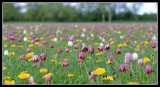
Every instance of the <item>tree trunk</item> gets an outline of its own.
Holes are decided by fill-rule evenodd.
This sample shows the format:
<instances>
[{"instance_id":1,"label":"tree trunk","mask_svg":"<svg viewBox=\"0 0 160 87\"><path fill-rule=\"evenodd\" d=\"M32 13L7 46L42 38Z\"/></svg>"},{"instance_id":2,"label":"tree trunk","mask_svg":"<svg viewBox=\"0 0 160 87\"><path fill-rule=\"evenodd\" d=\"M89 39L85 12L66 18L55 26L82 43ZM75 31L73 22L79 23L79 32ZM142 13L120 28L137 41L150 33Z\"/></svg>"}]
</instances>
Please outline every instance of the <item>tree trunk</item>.
<instances>
[{"instance_id":1,"label":"tree trunk","mask_svg":"<svg viewBox=\"0 0 160 87\"><path fill-rule=\"evenodd\" d=\"M110 24L111 22L111 8L109 6L109 13L108 11L109 15L109 19L108 20Z\"/></svg>"}]
</instances>

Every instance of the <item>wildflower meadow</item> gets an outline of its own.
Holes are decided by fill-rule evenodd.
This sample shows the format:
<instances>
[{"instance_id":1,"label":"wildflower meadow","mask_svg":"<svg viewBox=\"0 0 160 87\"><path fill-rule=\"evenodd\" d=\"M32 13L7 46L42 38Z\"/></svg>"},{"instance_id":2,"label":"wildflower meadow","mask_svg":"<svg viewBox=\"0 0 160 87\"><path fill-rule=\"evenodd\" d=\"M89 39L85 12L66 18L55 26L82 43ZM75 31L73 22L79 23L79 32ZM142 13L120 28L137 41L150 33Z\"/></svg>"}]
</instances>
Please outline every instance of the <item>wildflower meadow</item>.
<instances>
[{"instance_id":1,"label":"wildflower meadow","mask_svg":"<svg viewBox=\"0 0 160 87\"><path fill-rule=\"evenodd\" d=\"M2 34L2 84L26 84L24 85L33 84L72 84L127 84L158 84L158 65L157 67L158 59L158 23L32 23L34 24L28 23L8 23L4 24L3 23Z\"/></svg>"}]
</instances>

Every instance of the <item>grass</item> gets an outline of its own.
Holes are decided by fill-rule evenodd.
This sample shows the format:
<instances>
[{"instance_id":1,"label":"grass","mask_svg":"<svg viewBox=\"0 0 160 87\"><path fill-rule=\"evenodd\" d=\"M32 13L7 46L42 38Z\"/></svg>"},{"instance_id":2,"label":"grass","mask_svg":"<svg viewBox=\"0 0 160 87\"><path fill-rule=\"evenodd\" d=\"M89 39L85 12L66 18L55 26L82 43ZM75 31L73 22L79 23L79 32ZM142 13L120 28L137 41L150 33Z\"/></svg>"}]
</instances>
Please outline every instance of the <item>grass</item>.
<instances>
[{"instance_id":1,"label":"grass","mask_svg":"<svg viewBox=\"0 0 160 87\"><path fill-rule=\"evenodd\" d=\"M47 54L47 58L44 62L42 59L42 67L39 67L31 61L23 60L20 59L20 56L24 54L26 55L28 46L32 43L28 42L18 42L18 38L19 38L23 35L28 38L28 40L32 40L34 38L29 39L29 34L31 32L29 29L27 34L23 34L23 30L18 30L18 36L14 42L14 45L19 46L25 46L17 51L17 47L11 47L10 41L9 39L5 40L3 38L2 43L2 45L8 45L7 47L3 48L3 50L1 51L8 50L10 54L10 52L15 52L15 55L7 55L9 56L3 55L3 64L6 68L6 70L3 70L3 77L4 79L4 76L11 76L10 80L14 78L15 84L24 84L24 80L25 84L29 84L28 77L26 80L19 79L18 76L22 71L28 71L29 74L33 77L36 84L126 84L130 82L136 82L140 84L156 84L157 82L157 65L152 63L154 62L158 62L157 60L158 56L156 51L153 51L153 48L151 48L150 44L152 40L148 42L149 43L145 46L139 47L144 51L143 55L142 53L138 53L138 58L137 60L134 61L130 63L129 64L131 68L125 72L121 72L118 70L120 65L126 63L124 63L125 57L124 57L127 52L135 53L138 51L131 44L131 42L138 41L136 42L140 45L141 40L139 39L140 35L143 35L143 40L146 41L146 39L150 36L145 36L145 32L151 32L146 28L140 28L140 31L137 33L136 29L133 29L132 35L135 37L131 40L129 37L124 40L118 39L118 43L114 42L113 44L110 44L109 39L112 37L115 41L117 37L128 34L126 33L128 32L124 32L120 34L117 33L113 34L113 32L107 28L104 28L104 30L111 34L106 36L106 41L108 42L103 42L96 36L102 33L100 29L96 35L95 31L98 29L93 29L93 32L95 40L93 44L91 38L90 33L90 29L85 32L90 38L89 40L86 40L86 36L81 38L84 44L85 42L88 49L92 44L94 47L94 53L93 57L92 54L85 53L85 62L82 64L78 64L78 56L81 51L82 45L82 43L78 42L77 41L78 47L76 51L73 46L71 47L68 46L68 40L63 36L59 33L57 33L58 38L57 42L52 41L49 39L47 39L48 35L47 34L45 38L42 33L35 36L39 38L43 37L44 38L38 42L42 43L43 40L47 40L48 44L43 46L42 48L35 45L31 48L31 52L33 52L40 57L41 53L45 53ZM111 50L108 52L104 50L102 55L95 55L98 53L97 49L99 45L95 45L94 43L102 43L104 44L103 48L107 43L111 46ZM88 79L89 73L93 71L98 68L104 68L106 72L101 75L95 75L96 81ZM45 26L40 27L38 32L42 31L45 34L49 31L51 34L57 30L53 28L49 29L46 27L48 24L43 25ZM151 61L150 61L146 63L142 67L138 66L138 60L139 59L144 58L146 57L150 58ZM146 77L145 68L147 65L151 65L153 69L154 72ZM44 78L41 77L48 73L52 73L52 81L48 83L47 82L46 83ZM60 29L63 33L76 36L76 34L67 29L61 30L63 29ZM109 55L114 55L115 60L116 61L110 64L106 63L109 59ZM68 59L69 65L68 67L62 67L62 61L63 62L64 59ZM104 80L102 79L104 75L111 76L115 79L111 81L109 80ZM12 26L10 25L12 24L7 24L8 31L6 32L12 31L8 29L10 29L15 30L15 26ZM55 54L57 53L57 49L60 49L64 51L60 54L58 54L58 58L55 58ZM122 44L127 41L129 41L129 44L120 48L117 45ZM40 68L46 68L48 71L45 73L40 73ZM120 49L122 53L118 55L115 53L116 49ZM73 51L70 53L66 53L65 51L66 47ZM57 62L61 62L60 64L57 64L50 61L52 60L56 60ZM53 44L54 48L53 49L49 48L49 44ZM69 74L73 74L76 76L72 77L68 77L67 75ZM158 29L154 29L152 33L156 34ZM63 37L64 39L62 42L59 37ZM120 31L128 31L128 29L124 29ZM155 58L151 58L151 54L153 54ZM78 30L72 27L74 30L78 32ZM81 39L76 37L76 41ZM101 60L101 62L96 62L96 60ZM132 76L128 75L128 72L132 74ZM80 34L82 31L82 29L79 29ZM16 26L20 26L22 24L17 24ZM45 31L42 29L46 28L47 30ZM32 58L32 56L28 58L26 59ZM90 56L92 58L86 58ZM141 74L142 78L139 78ZM3 79L3 85L5 80ZM27 30L28 27L25 26ZM34 26L36 25L31 25Z\"/></svg>"}]
</instances>

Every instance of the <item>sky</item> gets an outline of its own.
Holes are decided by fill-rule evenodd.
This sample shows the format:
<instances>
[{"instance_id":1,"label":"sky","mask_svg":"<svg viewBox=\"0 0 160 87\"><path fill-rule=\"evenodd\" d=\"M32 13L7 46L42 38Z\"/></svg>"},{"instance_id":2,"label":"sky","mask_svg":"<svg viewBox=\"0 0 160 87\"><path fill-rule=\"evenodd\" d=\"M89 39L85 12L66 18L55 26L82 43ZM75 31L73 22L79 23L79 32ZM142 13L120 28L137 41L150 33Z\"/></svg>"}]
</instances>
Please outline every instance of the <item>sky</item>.
<instances>
[{"instance_id":1,"label":"sky","mask_svg":"<svg viewBox=\"0 0 160 87\"><path fill-rule=\"evenodd\" d=\"M150 2L151 3L143 3L142 7L141 8L138 13L139 15L143 15L145 13L149 13L147 14L153 13L157 13L157 8L158 10L157 6L159 5L155 5L158 3L154 3ZM132 8L131 7L132 3L127 3L127 8L128 6L131 10ZM25 3L20 3L16 5L24 6L27 4ZM20 11L22 12L26 12L28 10L24 8ZM72 6L76 6L78 4L76 3L71 3Z\"/></svg>"}]
</instances>

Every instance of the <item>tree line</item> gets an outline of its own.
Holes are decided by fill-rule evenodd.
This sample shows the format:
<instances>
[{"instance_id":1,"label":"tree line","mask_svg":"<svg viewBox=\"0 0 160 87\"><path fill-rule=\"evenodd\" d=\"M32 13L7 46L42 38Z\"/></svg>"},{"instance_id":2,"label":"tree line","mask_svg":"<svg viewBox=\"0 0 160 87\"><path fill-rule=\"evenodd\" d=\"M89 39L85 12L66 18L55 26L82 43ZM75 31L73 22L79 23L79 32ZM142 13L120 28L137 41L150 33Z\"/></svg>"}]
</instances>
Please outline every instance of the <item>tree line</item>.
<instances>
[{"instance_id":1,"label":"tree line","mask_svg":"<svg viewBox=\"0 0 160 87\"><path fill-rule=\"evenodd\" d=\"M157 21L157 14L150 14L138 15L137 13L140 8L142 4L134 4L132 5L132 9L129 9L126 4L127 3L81 3L76 6L73 6L69 4L59 3L27 3L24 7L28 10L24 13L20 12L20 11L22 7L18 6L15 6L15 3L3 3L3 20L4 22L15 21L41 21L46 22L50 21L55 22L102 22L109 22L118 20L125 21ZM122 10L124 11L121 11Z\"/></svg>"}]
</instances>

